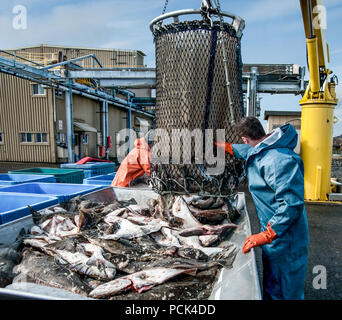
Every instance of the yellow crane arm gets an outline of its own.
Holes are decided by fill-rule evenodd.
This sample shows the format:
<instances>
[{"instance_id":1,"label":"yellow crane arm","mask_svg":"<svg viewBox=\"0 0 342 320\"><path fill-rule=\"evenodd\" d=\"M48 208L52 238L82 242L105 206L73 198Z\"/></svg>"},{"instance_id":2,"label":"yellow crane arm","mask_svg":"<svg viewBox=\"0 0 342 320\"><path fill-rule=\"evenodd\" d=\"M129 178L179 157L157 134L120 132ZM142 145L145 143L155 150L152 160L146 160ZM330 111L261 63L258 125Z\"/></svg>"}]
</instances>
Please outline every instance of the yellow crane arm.
<instances>
[{"instance_id":1,"label":"yellow crane arm","mask_svg":"<svg viewBox=\"0 0 342 320\"><path fill-rule=\"evenodd\" d=\"M330 59L329 56L329 50L328 45L326 41L326 10L323 3L323 0L300 0L300 4L302 13L303 20L305 33L307 39L311 37L311 27L313 30L313 35L317 37L317 47L319 63L319 66L326 69ZM310 14L312 18L310 22L309 15Z\"/></svg>"},{"instance_id":2,"label":"yellow crane arm","mask_svg":"<svg viewBox=\"0 0 342 320\"><path fill-rule=\"evenodd\" d=\"M310 81L303 97L300 102L302 108L301 121L301 154L304 164L304 194L305 200L318 201L326 201L330 189L332 150L333 120L334 109L337 104L335 89L335 82L333 77L328 83L328 76L333 72L328 69L329 57L329 51L326 39L326 10L323 4L323 0L300 0L300 4L302 13L306 38L307 48L308 63L310 75Z\"/></svg>"}]
</instances>

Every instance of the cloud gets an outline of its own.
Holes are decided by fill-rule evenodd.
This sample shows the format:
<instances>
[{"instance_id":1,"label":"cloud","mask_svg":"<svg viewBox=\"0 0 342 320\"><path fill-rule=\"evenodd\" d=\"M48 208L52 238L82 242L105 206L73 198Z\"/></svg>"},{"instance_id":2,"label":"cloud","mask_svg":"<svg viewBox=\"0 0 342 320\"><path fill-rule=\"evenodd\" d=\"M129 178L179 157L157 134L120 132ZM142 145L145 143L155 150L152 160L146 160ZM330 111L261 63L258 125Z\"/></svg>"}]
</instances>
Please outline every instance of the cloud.
<instances>
[{"instance_id":1,"label":"cloud","mask_svg":"<svg viewBox=\"0 0 342 320\"><path fill-rule=\"evenodd\" d=\"M149 8L156 6L156 2L151 0L144 1L145 6L138 6L139 1L111 1L104 0L100 1L84 1L83 5L74 2L66 4L63 0L61 4L57 4L49 10L42 12L37 9L28 8L28 26L27 30L17 30L13 29L11 21L14 16L4 11L0 16L0 26L2 31L0 37L1 42L3 47L11 48L42 43L82 46L102 47L111 43L124 45L129 44L133 47L137 39L142 36L152 44L152 36L148 28L148 22L150 18ZM42 1L35 1L37 4Z\"/></svg>"}]
</instances>

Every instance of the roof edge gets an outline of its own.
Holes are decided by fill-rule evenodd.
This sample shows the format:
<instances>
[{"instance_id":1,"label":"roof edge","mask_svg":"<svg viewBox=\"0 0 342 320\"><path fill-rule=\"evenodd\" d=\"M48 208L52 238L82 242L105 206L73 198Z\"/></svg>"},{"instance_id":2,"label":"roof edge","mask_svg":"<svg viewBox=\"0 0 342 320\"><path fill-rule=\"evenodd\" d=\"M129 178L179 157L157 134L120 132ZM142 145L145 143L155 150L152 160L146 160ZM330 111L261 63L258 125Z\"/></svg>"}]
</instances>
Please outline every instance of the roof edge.
<instances>
[{"instance_id":1,"label":"roof edge","mask_svg":"<svg viewBox=\"0 0 342 320\"><path fill-rule=\"evenodd\" d=\"M27 49L43 47L47 48L51 47L52 48L77 49L94 50L113 51L135 52L136 52L144 56L146 56L146 54L140 50L124 49L109 48L93 47L80 46L54 45L43 44L39 44L37 45L29 46L13 48L6 49L4 50L10 51Z\"/></svg>"}]
</instances>

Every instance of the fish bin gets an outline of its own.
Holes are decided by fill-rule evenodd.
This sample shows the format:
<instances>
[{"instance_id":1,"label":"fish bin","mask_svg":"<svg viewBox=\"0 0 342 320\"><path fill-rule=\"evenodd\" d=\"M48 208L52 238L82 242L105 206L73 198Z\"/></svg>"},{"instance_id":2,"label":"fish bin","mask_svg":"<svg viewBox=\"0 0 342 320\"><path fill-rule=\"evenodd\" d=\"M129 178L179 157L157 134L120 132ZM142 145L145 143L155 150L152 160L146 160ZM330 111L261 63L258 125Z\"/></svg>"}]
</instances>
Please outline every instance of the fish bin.
<instances>
[{"instance_id":1,"label":"fish bin","mask_svg":"<svg viewBox=\"0 0 342 320\"><path fill-rule=\"evenodd\" d=\"M116 173L114 172L115 173L104 175L102 175L85 179L83 180L83 184L91 185L95 185L110 186L114 179Z\"/></svg>"},{"instance_id":2,"label":"fish bin","mask_svg":"<svg viewBox=\"0 0 342 320\"><path fill-rule=\"evenodd\" d=\"M244 193L238 193L233 205L239 211L240 215L235 222L238 228L232 230L224 240L218 247L223 247L227 245L232 249L230 252L235 252L233 262L230 258L231 265L226 267L222 267L218 269L215 276L210 283L210 289L205 298L209 300L239 300L243 299L250 300L258 300L262 299L256 264L254 248L247 254L242 254L242 249L244 241L251 233L250 224L246 206ZM0 297L8 299L46 299L50 300L67 299L78 300L94 298L83 294L76 294L72 291L46 285L40 285L36 283L27 283L18 281L11 283L0 289ZM118 188L106 188L82 196L82 200L88 203L109 203L115 207L118 202L125 206L135 202L137 205L146 206L149 201L158 199L159 195L150 189ZM194 275L179 274L177 279L181 278L178 282L174 280L170 280L156 286L144 292L124 292L113 295L114 299L147 299L152 292L170 292L174 286L179 288L185 285L190 286L200 280ZM28 216L21 219L0 226L0 242L5 246L11 247L15 242L21 229L24 228L28 233L35 225L32 216ZM58 205L54 205L46 209L39 211L41 214L54 212L63 214L63 209ZM116 280L122 277L118 271ZM126 268L123 264L120 268ZM188 252L184 250L184 255ZM124 284L123 280L120 284Z\"/></svg>"},{"instance_id":3,"label":"fish bin","mask_svg":"<svg viewBox=\"0 0 342 320\"><path fill-rule=\"evenodd\" d=\"M49 168L28 168L30 169L25 169L10 171L7 173L12 174L20 174L43 175L52 175L55 177L56 183L69 183L82 184L84 177L84 175L83 170L79 169L69 169Z\"/></svg>"},{"instance_id":4,"label":"fish bin","mask_svg":"<svg viewBox=\"0 0 342 320\"><path fill-rule=\"evenodd\" d=\"M20 218L31 215L31 211L28 205L32 207L34 210L38 210L46 208L50 206L58 203L58 199L56 197L37 195L32 195L20 193L4 192L0 192L0 224L7 224L7 223Z\"/></svg>"},{"instance_id":5,"label":"fish bin","mask_svg":"<svg viewBox=\"0 0 342 320\"><path fill-rule=\"evenodd\" d=\"M0 185L4 186L15 185L24 183L35 182L48 182L55 183L56 181L55 177L52 175L39 175L19 174L0 174Z\"/></svg>"},{"instance_id":6,"label":"fish bin","mask_svg":"<svg viewBox=\"0 0 342 320\"><path fill-rule=\"evenodd\" d=\"M59 165L61 168L70 169L82 169L84 173L84 179L88 178L101 175L110 174L114 172L115 168L115 163L109 163L93 162L89 162L85 164L68 163Z\"/></svg>"},{"instance_id":7,"label":"fish bin","mask_svg":"<svg viewBox=\"0 0 342 320\"><path fill-rule=\"evenodd\" d=\"M96 185L89 186L77 184L49 183L27 183L8 187L6 187L0 190L0 197L2 192L11 193L22 193L36 195L43 195L55 197L57 198L59 202L64 202L68 201L72 198L77 196L92 192L99 189L104 188L101 186L94 186Z\"/></svg>"}]
</instances>

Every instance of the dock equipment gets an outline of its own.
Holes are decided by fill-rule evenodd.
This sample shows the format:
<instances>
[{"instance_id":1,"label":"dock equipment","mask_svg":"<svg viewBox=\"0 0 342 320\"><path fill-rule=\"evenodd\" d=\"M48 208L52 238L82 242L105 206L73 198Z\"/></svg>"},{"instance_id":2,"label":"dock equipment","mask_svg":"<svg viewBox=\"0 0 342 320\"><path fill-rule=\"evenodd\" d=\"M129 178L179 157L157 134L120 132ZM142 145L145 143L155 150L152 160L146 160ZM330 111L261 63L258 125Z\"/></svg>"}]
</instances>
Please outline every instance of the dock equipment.
<instances>
[{"instance_id":1,"label":"dock equipment","mask_svg":"<svg viewBox=\"0 0 342 320\"><path fill-rule=\"evenodd\" d=\"M337 79L328 68L329 58L329 49L326 40L326 33L322 21L325 17L319 16L320 12L319 7L323 7L323 0L300 0L307 45L307 54L310 76L310 80L300 104L302 106L301 127L301 156L303 160L305 169L304 179L305 183L305 199L315 201L327 201L330 190L331 168L332 158L332 142L334 117L334 109L338 102L335 91ZM316 22L320 19L320 23Z\"/></svg>"},{"instance_id":2,"label":"dock equipment","mask_svg":"<svg viewBox=\"0 0 342 320\"><path fill-rule=\"evenodd\" d=\"M156 48L156 132L163 129L170 139L165 141L165 136L161 137L162 146L171 151L167 157L168 161L159 162L159 158L152 160L151 179L154 189L161 193L174 192L183 193L200 192L208 192L214 195L232 195L243 176L243 165L241 160L226 157L222 155L222 170L211 163L207 157L213 150L214 140L218 140L218 128L223 132L220 139L237 143L241 142L232 127L244 114L242 79L241 41L242 31L244 27L244 20L236 15L221 11L219 7L215 11L207 10L203 7L199 10L191 9L181 10L164 14L154 19L150 24L150 28L153 34ZM200 19L180 21L180 17L187 15L200 15ZM191 140L184 139L183 134L188 132L195 135L195 148ZM182 148L179 159L175 160L174 156L178 152L173 149L178 146ZM163 24L165 20L173 18L173 23ZM223 18L232 19L231 23L223 22ZM221 150L214 150L218 155L218 160ZM214 134L208 140L210 132ZM179 141L183 136L183 142Z\"/></svg>"}]
</instances>

